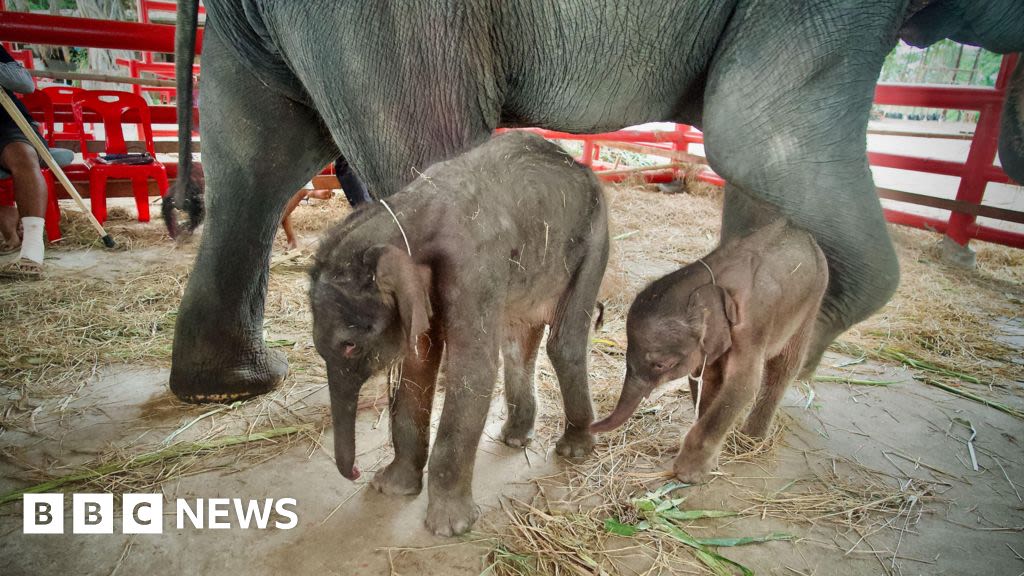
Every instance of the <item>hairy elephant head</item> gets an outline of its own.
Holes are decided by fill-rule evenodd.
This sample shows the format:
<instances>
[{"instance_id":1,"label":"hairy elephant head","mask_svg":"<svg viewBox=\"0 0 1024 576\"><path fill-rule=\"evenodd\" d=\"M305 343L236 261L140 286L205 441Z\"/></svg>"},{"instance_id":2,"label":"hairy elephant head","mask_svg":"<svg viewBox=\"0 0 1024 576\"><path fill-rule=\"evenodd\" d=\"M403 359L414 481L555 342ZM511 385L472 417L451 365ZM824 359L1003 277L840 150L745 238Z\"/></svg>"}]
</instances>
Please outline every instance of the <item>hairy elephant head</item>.
<instances>
[{"instance_id":1,"label":"hairy elephant head","mask_svg":"<svg viewBox=\"0 0 1024 576\"><path fill-rule=\"evenodd\" d=\"M627 366L623 389L615 409L609 416L591 426L592 432L605 432L621 426L635 411L642 400L663 383L702 371L705 365L715 362L730 348L732 327L738 323L737 305L732 296L718 285L705 284L695 289L684 287L688 279L679 280L680 286L670 286L675 273L654 283L638 295L627 316Z\"/></svg>"},{"instance_id":2,"label":"hairy elephant head","mask_svg":"<svg viewBox=\"0 0 1024 576\"><path fill-rule=\"evenodd\" d=\"M971 0L912 0L907 20L900 29L900 37L909 44L918 47L925 47L945 38L1004 54L1024 51L1024 3L1019 0L994 0L982 2ZM999 155L1004 171L1016 181L1024 183L1024 63L1019 62L1010 79L1003 110L999 143Z\"/></svg>"},{"instance_id":3,"label":"hairy elephant head","mask_svg":"<svg viewBox=\"0 0 1024 576\"><path fill-rule=\"evenodd\" d=\"M417 337L428 329L431 312L427 289L417 273L415 264L405 252L390 245L377 245L340 262L318 260L311 272L310 296L313 315L314 344L327 365L334 435L336 464L342 475L351 480L357 479L361 473L355 463L355 423L360 389L370 376L392 363L405 352L415 352Z\"/></svg>"}]
</instances>

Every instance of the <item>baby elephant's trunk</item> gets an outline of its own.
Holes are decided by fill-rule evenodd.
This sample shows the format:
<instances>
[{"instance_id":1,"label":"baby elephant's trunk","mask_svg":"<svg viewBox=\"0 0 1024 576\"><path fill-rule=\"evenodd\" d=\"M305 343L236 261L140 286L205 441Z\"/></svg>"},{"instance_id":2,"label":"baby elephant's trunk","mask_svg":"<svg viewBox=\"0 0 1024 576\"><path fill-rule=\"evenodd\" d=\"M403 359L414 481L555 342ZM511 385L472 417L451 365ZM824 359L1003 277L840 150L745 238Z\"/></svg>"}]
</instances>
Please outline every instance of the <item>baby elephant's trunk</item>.
<instances>
[{"instance_id":1,"label":"baby elephant's trunk","mask_svg":"<svg viewBox=\"0 0 1024 576\"><path fill-rule=\"evenodd\" d=\"M361 473L355 462L355 429L359 395L362 382L350 382L340 384L336 382L329 382L330 397L334 436L334 448L336 464L339 471L345 478L354 481L360 477Z\"/></svg>"},{"instance_id":2,"label":"baby elephant's trunk","mask_svg":"<svg viewBox=\"0 0 1024 576\"><path fill-rule=\"evenodd\" d=\"M590 431L594 433L608 432L621 426L636 410L642 400L650 393L652 386L642 380L632 377L627 369L627 374L621 395L615 408L609 416L591 425Z\"/></svg>"}]
</instances>

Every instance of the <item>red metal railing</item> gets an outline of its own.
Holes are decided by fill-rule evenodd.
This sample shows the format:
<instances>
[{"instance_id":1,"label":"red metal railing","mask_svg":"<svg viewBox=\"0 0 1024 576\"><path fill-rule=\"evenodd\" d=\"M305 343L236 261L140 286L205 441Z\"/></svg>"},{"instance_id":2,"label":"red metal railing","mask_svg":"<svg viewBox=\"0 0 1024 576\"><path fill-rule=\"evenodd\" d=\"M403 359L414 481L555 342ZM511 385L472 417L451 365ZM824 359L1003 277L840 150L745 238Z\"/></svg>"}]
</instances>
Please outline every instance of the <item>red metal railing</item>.
<instances>
[{"instance_id":1,"label":"red metal railing","mask_svg":"<svg viewBox=\"0 0 1024 576\"><path fill-rule=\"evenodd\" d=\"M64 46L69 45L84 47L174 53L174 26L48 15L18 12L0 11L0 40L6 41ZM197 37L196 50L201 52L202 34L201 29Z\"/></svg>"},{"instance_id":2,"label":"red metal railing","mask_svg":"<svg viewBox=\"0 0 1024 576\"><path fill-rule=\"evenodd\" d=\"M994 165L997 152L999 127L1008 80L1019 59L1018 53L1003 57L995 87L991 89L953 86L878 85L874 101L879 104L969 110L979 111L979 117L967 159L962 163L908 156L874 153L868 154L871 165L955 176L961 178L955 201L981 206L988 182L1003 183L1011 182L1002 169ZM920 228L931 228L946 234L960 245L965 245L973 238L1024 248L1024 234L976 225L976 214L952 211L947 221L886 209L886 216L889 221Z\"/></svg>"},{"instance_id":3,"label":"red metal railing","mask_svg":"<svg viewBox=\"0 0 1024 576\"><path fill-rule=\"evenodd\" d=\"M952 211L947 221L886 209L886 218L895 223L938 230L963 245L973 238L1024 248L1024 234L982 226L974 223L988 183L1010 183L1009 179L1001 169L993 164L996 154L999 121L1009 75L1018 59L1017 54L1004 57L996 85L993 89L951 86L878 85L875 95L876 103L889 105L974 110L979 112L979 119L967 159L963 163L919 157L871 152L868 156L871 165L960 177L956 201L944 201L943 208ZM0 40L8 41L173 53L174 26L120 22L0 11ZM599 172L604 171L606 180L622 179L628 175L597 160L601 145L637 145L650 153L661 153L670 158L700 160L685 153L689 144L704 142L701 133L687 126L680 126L674 131L650 131L628 130L602 134L580 135L535 129L548 138L577 140L583 143L582 161ZM154 105L152 112L153 123L176 123L174 107ZM678 176L676 168L663 168L644 175L648 181L664 182ZM725 184L721 178L709 170L697 173L696 178L718 185ZM985 213L1000 212L1009 221L1019 221L1022 213L991 209ZM147 9L171 9L166 3L147 1ZM57 121L68 118L71 112L57 109ZM907 194L897 199L914 203L913 194ZM197 43L197 51L201 50L201 30ZM935 206L934 202L916 202Z\"/></svg>"}]
</instances>

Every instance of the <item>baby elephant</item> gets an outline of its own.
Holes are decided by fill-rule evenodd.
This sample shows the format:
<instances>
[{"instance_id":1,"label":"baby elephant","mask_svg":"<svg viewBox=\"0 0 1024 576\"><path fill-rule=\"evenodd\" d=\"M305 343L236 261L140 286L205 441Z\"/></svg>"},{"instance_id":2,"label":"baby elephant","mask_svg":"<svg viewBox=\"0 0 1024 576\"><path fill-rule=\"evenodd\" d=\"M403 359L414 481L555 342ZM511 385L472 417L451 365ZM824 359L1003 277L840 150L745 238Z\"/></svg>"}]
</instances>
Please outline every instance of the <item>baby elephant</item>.
<instances>
[{"instance_id":1,"label":"baby elephant","mask_svg":"<svg viewBox=\"0 0 1024 576\"><path fill-rule=\"evenodd\" d=\"M556 451L563 456L579 457L591 452L593 412L587 379L587 351L592 313L607 260L608 242L606 206L598 180L557 146L531 133L514 132L498 136L457 158L433 166L402 191L382 202L361 207L327 233L315 258L310 291L316 348L327 364L337 467L345 478L356 479L354 435L358 392L369 376L402 358L401 376L390 402L394 460L374 476L372 486L387 494L411 495L421 492L423 470L427 460L432 404L442 354L446 349L444 406L430 462L429 499L426 524L434 534L453 535L467 531L478 517L471 490L474 462L497 374L499 348L503 357L508 415L501 437L509 445L522 446L532 437L535 417L534 366L545 325L551 325L546 348L557 375L566 413L566 425Z\"/></svg>"},{"instance_id":2,"label":"baby elephant","mask_svg":"<svg viewBox=\"0 0 1024 576\"><path fill-rule=\"evenodd\" d=\"M690 386L698 417L685 437L673 469L679 481L701 483L716 467L723 440L744 409L754 401L742 432L759 438L766 434L786 387L800 370L828 279L826 259L811 235L779 220L745 237L724 244L703 259L655 281L638 295L627 316L627 366L623 390L614 412L590 428L597 433L620 427L657 385L691 374Z\"/></svg>"}]
</instances>

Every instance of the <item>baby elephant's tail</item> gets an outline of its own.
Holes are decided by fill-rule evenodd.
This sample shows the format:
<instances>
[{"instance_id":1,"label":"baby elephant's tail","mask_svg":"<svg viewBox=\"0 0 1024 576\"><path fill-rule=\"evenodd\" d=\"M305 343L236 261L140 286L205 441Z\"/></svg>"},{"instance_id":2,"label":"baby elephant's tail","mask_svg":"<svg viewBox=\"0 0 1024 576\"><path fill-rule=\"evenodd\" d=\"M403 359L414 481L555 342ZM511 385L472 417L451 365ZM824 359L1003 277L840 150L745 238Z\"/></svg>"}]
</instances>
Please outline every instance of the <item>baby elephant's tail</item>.
<instances>
[{"instance_id":1,"label":"baby elephant's tail","mask_svg":"<svg viewBox=\"0 0 1024 576\"><path fill-rule=\"evenodd\" d=\"M603 327L605 307L603 302L597 301L595 304L598 313L596 319L594 323L594 327L595 331L599 330Z\"/></svg>"}]
</instances>

